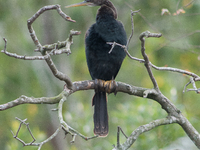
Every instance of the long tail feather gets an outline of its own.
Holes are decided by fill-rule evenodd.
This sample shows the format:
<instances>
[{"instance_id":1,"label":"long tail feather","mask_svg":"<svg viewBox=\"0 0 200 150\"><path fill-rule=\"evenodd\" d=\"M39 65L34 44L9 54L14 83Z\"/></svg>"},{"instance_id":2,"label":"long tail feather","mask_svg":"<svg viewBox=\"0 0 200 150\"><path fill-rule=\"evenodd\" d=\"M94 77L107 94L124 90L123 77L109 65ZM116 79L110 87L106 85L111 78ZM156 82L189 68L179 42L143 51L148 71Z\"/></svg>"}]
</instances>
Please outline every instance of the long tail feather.
<instances>
[{"instance_id":1,"label":"long tail feather","mask_svg":"<svg viewBox=\"0 0 200 150\"><path fill-rule=\"evenodd\" d=\"M93 102L92 105L94 105L94 114L93 119L94 117L94 134L96 135L103 136L107 136L108 132L108 121L107 104L107 100L106 93L104 92L96 92L93 98Z\"/></svg>"}]
</instances>

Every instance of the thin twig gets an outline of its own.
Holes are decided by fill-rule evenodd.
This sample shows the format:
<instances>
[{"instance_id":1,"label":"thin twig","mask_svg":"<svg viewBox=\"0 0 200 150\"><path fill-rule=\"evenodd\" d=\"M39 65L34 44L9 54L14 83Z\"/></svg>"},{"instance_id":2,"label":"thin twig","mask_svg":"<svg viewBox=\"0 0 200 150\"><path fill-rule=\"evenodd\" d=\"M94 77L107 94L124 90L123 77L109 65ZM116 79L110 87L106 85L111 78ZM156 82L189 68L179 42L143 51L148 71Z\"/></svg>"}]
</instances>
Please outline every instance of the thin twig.
<instances>
[{"instance_id":1,"label":"thin twig","mask_svg":"<svg viewBox=\"0 0 200 150\"><path fill-rule=\"evenodd\" d=\"M14 134L11 130L11 134L12 133L14 138L21 142L23 145L24 146L38 146L38 143L34 143L36 140L31 131L30 126L29 128L29 123L26 123L27 119L22 120L16 117L16 120L20 121L20 124L18 129L15 135ZM33 141L29 143L25 143L23 140L18 137L19 132L22 126L22 124L26 125L27 129L28 129L29 133L33 139Z\"/></svg>"},{"instance_id":2,"label":"thin twig","mask_svg":"<svg viewBox=\"0 0 200 150\"><path fill-rule=\"evenodd\" d=\"M192 0L187 4L183 6L186 7L187 7L196 1L197 0Z\"/></svg>"},{"instance_id":3,"label":"thin twig","mask_svg":"<svg viewBox=\"0 0 200 150\"><path fill-rule=\"evenodd\" d=\"M0 51L2 52L5 52L7 47L7 39L3 37L4 43L5 41L4 50Z\"/></svg>"},{"instance_id":4,"label":"thin twig","mask_svg":"<svg viewBox=\"0 0 200 150\"><path fill-rule=\"evenodd\" d=\"M161 34L150 33L149 31L145 31L147 32L143 32L140 36L139 38L141 41L141 50L143 57L145 61L144 63L146 68L147 68L147 71L154 86L154 87L158 92L159 90L159 88L157 82L154 77L149 64L150 64L149 58L148 57L146 53L145 52L145 36L146 38L151 37L160 37L163 35Z\"/></svg>"},{"instance_id":5,"label":"thin twig","mask_svg":"<svg viewBox=\"0 0 200 150\"><path fill-rule=\"evenodd\" d=\"M128 49L128 47L134 33L134 25L133 16L141 10L139 9L140 10L132 11L131 9L131 22L132 28L131 29L131 33L127 41L126 48L127 51Z\"/></svg>"},{"instance_id":6,"label":"thin twig","mask_svg":"<svg viewBox=\"0 0 200 150\"><path fill-rule=\"evenodd\" d=\"M76 134L77 135L84 139L84 140L88 140L98 137L98 136L87 137L83 135L82 134L71 127L64 121L62 113L63 104L67 99L68 96L72 93L69 89L65 89L66 93L67 94L64 94L62 99L60 101L58 107L58 115L59 121L62 127L62 128L66 133L67 134L69 133L73 137L71 142L73 143L75 139Z\"/></svg>"},{"instance_id":7,"label":"thin twig","mask_svg":"<svg viewBox=\"0 0 200 150\"><path fill-rule=\"evenodd\" d=\"M193 77L190 77L190 82L187 83L184 88L183 92L185 92L187 86L191 83L193 87L193 89L187 89L187 93L189 91L195 91L198 95L200 92L200 87L199 89L197 88Z\"/></svg>"},{"instance_id":8,"label":"thin twig","mask_svg":"<svg viewBox=\"0 0 200 150\"><path fill-rule=\"evenodd\" d=\"M58 41L58 42L53 44L43 45L42 48L44 51L50 51L50 53L48 54L52 55L56 55L64 53L70 53L70 47L73 43L73 41L72 37L75 35L79 35L82 33L79 31L70 30L70 33L68 39L65 41L61 41L63 42ZM35 49L36 52L40 51L38 50L40 49Z\"/></svg>"},{"instance_id":9,"label":"thin twig","mask_svg":"<svg viewBox=\"0 0 200 150\"><path fill-rule=\"evenodd\" d=\"M11 53L6 50L7 48L7 39L3 38L3 39L5 42L4 50L1 50L2 53L4 53L10 57L13 57L17 59L30 60L43 60L48 58L48 56L47 55L43 56L28 56L24 55L24 56L16 54L17 53Z\"/></svg>"},{"instance_id":10,"label":"thin twig","mask_svg":"<svg viewBox=\"0 0 200 150\"><path fill-rule=\"evenodd\" d=\"M44 144L48 142L57 136L61 129L61 125L58 129L57 127L57 130L48 138L42 142L40 144L38 148L38 150L41 150L41 148Z\"/></svg>"}]
</instances>

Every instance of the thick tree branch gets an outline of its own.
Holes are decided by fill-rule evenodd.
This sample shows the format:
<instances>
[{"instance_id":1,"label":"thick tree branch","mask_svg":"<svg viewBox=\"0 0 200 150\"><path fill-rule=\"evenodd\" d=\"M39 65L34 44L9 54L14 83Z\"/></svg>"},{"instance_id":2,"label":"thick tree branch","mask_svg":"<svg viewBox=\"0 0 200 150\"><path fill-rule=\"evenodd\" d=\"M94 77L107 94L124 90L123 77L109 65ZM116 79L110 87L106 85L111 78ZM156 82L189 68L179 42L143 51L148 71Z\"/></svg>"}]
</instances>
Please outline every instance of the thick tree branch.
<instances>
[{"instance_id":1,"label":"thick tree branch","mask_svg":"<svg viewBox=\"0 0 200 150\"><path fill-rule=\"evenodd\" d=\"M152 89L140 88L142 87L137 87L124 83L120 82L116 82L117 84L116 91L119 92L123 92L132 95L143 97L146 95L147 98L157 101L162 107L168 113L170 117L168 119L172 117L174 120L174 116L176 119L176 123L180 124L180 125L184 130L186 133L196 145L199 149L200 147L200 136L198 132L196 130L190 123L172 103L165 97L162 94L154 92L153 93L147 92L149 94L147 95L144 93L147 91ZM94 82L93 80L91 81L84 81L74 82L73 85L73 89L71 90L64 90L62 93L55 97L49 98L36 98L38 99L32 98L23 99L17 104L16 100L12 102L8 102L10 103L14 103L16 105L12 105L13 107L20 104L23 104L21 103L22 101L24 105L25 103L42 104L47 104L62 103L65 101L61 102L60 101L62 98L67 96L67 97L71 94L77 91L84 90L94 89ZM62 124L62 128L64 127L65 132L72 132L72 136L75 133L83 138L87 140L95 137L88 138L84 136L75 130L64 123L63 125L63 119L60 119ZM5 108L5 106L9 106L8 103L6 104L0 105L0 108L4 108L4 110L12 107L9 107ZM133 139L133 137L129 137L127 140ZM61 116L61 108L60 111L60 115L58 116ZM155 127L158 126L157 124ZM140 134L142 134L141 131ZM134 142L134 140L131 141ZM175 122L170 122L173 123Z\"/></svg>"},{"instance_id":2,"label":"thick tree branch","mask_svg":"<svg viewBox=\"0 0 200 150\"><path fill-rule=\"evenodd\" d=\"M25 104L53 104L58 103L63 96L64 92L60 93L58 96L52 97L43 97L39 98L29 97L23 95L16 99L7 103L0 105L0 111L1 111L14 107L18 105Z\"/></svg>"},{"instance_id":3,"label":"thick tree branch","mask_svg":"<svg viewBox=\"0 0 200 150\"><path fill-rule=\"evenodd\" d=\"M54 97L43 97L39 98L29 97L23 95L16 99L7 103L0 105L0 111L1 111L17 106L21 104L54 104L59 103L62 98L67 96L75 92L82 90L88 90L96 88L94 87L95 85L94 80L87 80L85 81L81 81L73 82L72 89L70 90L64 90L58 95ZM116 92L122 92L141 97L143 97L144 92L149 89L140 87L136 87L125 83L120 82L116 82L117 86L116 88Z\"/></svg>"}]
</instances>

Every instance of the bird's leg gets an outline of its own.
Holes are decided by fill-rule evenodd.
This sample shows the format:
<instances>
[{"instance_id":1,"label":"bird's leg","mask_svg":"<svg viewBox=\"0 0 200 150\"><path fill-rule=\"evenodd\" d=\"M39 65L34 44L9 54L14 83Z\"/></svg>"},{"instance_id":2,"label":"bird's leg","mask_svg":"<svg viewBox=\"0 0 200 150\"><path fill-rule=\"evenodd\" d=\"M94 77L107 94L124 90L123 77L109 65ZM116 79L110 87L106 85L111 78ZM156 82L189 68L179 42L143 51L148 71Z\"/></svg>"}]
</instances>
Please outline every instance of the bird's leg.
<instances>
[{"instance_id":1,"label":"bird's leg","mask_svg":"<svg viewBox=\"0 0 200 150\"><path fill-rule=\"evenodd\" d=\"M114 92L115 96L117 92L116 91L117 84L113 78L112 80L106 81L104 83L104 87L105 91L109 94L113 92Z\"/></svg>"},{"instance_id":2,"label":"bird's leg","mask_svg":"<svg viewBox=\"0 0 200 150\"><path fill-rule=\"evenodd\" d=\"M115 96L117 92L116 91L117 84L114 79L107 81L106 81L99 79L95 79L94 85L95 83L94 87L95 85L95 92L102 91L104 91L108 93L109 94L114 92Z\"/></svg>"}]
</instances>

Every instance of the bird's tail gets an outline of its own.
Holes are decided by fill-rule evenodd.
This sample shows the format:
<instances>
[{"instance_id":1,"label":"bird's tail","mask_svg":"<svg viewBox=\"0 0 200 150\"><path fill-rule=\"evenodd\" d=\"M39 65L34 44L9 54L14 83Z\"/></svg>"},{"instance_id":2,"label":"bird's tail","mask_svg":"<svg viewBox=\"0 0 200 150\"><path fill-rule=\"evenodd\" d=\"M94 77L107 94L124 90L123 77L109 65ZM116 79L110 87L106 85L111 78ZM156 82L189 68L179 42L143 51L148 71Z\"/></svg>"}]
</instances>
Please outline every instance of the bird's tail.
<instances>
[{"instance_id":1,"label":"bird's tail","mask_svg":"<svg viewBox=\"0 0 200 150\"><path fill-rule=\"evenodd\" d=\"M107 99L106 92L96 92L93 98L92 106L93 104L94 106L94 113L93 117L94 121L94 134L97 135L104 137L107 136L108 132L108 121L107 104Z\"/></svg>"}]
</instances>

